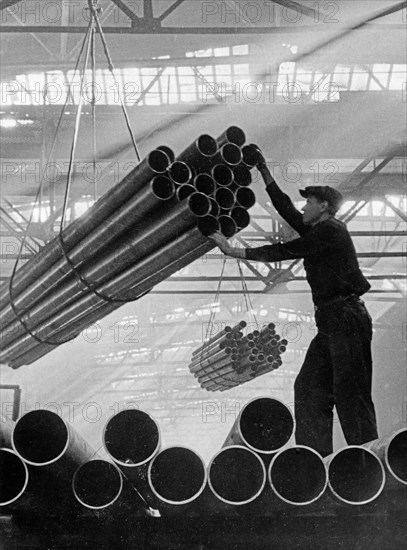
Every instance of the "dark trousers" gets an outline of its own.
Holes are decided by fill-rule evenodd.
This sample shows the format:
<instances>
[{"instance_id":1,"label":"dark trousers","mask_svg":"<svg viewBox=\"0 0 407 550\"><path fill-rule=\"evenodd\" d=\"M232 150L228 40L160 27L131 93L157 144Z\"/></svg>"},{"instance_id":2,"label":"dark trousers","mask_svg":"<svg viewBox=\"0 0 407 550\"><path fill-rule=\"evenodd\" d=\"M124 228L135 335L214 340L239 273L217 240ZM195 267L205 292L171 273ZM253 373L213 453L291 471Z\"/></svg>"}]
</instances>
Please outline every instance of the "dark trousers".
<instances>
[{"instance_id":1,"label":"dark trousers","mask_svg":"<svg viewBox=\"0 0 407 550\"><path fill-rule=\"evenodd\" d=\"M312 447L324 457L333 452L332 436L333 420L333 407L335 406L346 441L350 445L358 445L377 438L376 415L371 395L372 375L371 341L372 337L372 320L362 301L354 298L316 312L316 320L318 333L311 343L306 355L305 360L294 385L295 399L296 443Z\"/></svg>"}]
</instances>

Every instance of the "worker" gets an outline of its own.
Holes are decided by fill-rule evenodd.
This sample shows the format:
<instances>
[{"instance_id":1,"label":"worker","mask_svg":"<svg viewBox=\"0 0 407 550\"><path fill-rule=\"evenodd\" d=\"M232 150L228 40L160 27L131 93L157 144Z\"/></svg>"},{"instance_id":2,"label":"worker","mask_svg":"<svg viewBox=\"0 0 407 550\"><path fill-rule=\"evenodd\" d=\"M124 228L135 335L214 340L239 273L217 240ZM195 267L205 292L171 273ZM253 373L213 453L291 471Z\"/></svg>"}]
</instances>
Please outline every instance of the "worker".
<instances>
[{"instance_id":1,"label":"worker","mask_svg":"<svg viewBox=\"0 0 407 550\"><path fill-rule=\"evenodd\" d=\"M360 296L369 290L370 286L359 268L355 249L346 225L335 217L343 201L341 193L330 186L309 186L299 192L307 201L301 212L297 210L289 197L279 188L267 167L264 157L260 150L258 168L266 185L266 190L277 212L301 236L288 242L249 248L232 247L219 231L211 237L225 255L252 261L273 262L303 258L306 277L311 289L318 332L310 344L303 364L294 384L294 394L297 444L309 446L325 457L333 452L332 432L333 424L333 407L335 406L348 445L359 445L377 438L376 415L371 395L372 377L372 358L371 354L372 320Z\"/></svg>"}]
</instances>

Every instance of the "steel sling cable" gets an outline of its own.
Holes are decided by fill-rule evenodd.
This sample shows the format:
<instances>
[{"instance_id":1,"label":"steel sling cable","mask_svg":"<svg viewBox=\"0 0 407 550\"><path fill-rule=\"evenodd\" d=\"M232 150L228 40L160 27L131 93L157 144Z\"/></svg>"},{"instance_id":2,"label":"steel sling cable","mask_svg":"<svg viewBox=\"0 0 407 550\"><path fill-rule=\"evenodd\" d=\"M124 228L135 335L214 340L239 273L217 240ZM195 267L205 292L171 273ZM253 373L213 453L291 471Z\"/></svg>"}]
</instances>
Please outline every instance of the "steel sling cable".
<instances>
[{"instance_id":1,"label":"steel sling cable","mask_svg":"<svg viewBox=\"0 0 407 550\"><path fill-rule=\"evenodd\" d=\"M43 172L41 179L36 195L31 213L22 239L20 248L18 252L17 258L12 271L9 282L9 287L10 305L16 317L28 334L40 343L50 343L45 339L41 338L29 328L27 324L22 317L26 312L20 312L15 306L13 292L13 282L22 253L28 234L28 230L32 222L36 204L38 203L44 182L45 176ZM56 128L54 133L53 140L47 159L47 164L48 164L53 154L56 145L57 137L64 113L71 96L71 85L69 82L69 88L66 99L60 114ZM91 22L90 22L84 37L72 77L72 82L73 82L79 66L85 47L90 35L91 26Z\"/></svg>"},{"instance_id":2,"label":"steel sling cable","mask_svg":"<svg viewBox=\"0 0 407 550\"><path fill-rule=\"evenodd\" d=\"M241 281L243 294L246 306L247 311L249 316L253 315L255 325L259 330L259 326L255 312L248 289L246 281L242 269L240 260L238 258L237 263Z\"/></svg>"},{"instance_id":3,"label":"steel sling cable","mask_svg":"<svg viewBox=\"0 0 407 550\"><path fill-rule=\"evenodd\" d=\"M216 314L215 308L215 304L219 303L219 299L221 286L223 278L226 262L226 255L223 258L221 272L218 285L215 293L213 305L208 322L204 339L204 341L207 341L209 335L212 329L212 325L213 325ZM205 351L205 344L202 348L200 356L202 362L203 358Z\"/></svg>"},{"instance_id":4,"label":"steel sling cable","mask_svg":"<svg viewBox=\"0 0 407 550\"><path fill-rule=\"evenodd\" d=\"M110 54L103 31L99 19L96 8L92 1L93 0L88 0L90 9L93 17L103 45L104 51L108 64L108 68L112 75L118 94L119 99L121 106L126 122L127 127L130 134L137 158L138 162L141 160L139 152L133 132L131 127L129 118L127 110L125 106L124 102L116 77L114 73L114 66Z\"/></svg>"},{"instance_id":5,"label":"steel sling cable","mask_svg":"<svg viewBox=\"0 0 407 550\"><path fill-rule=\"evenodd\" d=\"M74 156L78 134L81 109L82 105L82 94L77 113L75 129L71 150L67 182L65 190L65 198L59 236L61 248L65 259L76 276L87 289L105 302L123 304L137 300L151 291L150 289L141 294L136 294L122 299L105 295L97 290L97 285L90 284L82 275L74 264L70 259L63 241L63 228L69 196L71 181L71 174L74 160ZM118 83L114 74L114 69L106 42L98 18L96 4L92 0L88 0L89 8L92 15L90 23L90 31L88 47L88 53L82 77L81 85L83 82L90 51L92 59L92 74L95 75L94 64L93 66L94 50L92 53L92 48L94 48L94 23L96 22L97 27L101 37L108 64L118 90ZM122 107L132 142L134 146L138 161L140 161L140 157L128 116L127 111L120 93L119 94ZM94 142L93 146L94 152L94 162L96 165L95 144L96 137L94 132ZM93 129L95 126L95 121L93 118ZM93 93L94 91L94 79L93 81Z\"/></svg>"}]
</instances>

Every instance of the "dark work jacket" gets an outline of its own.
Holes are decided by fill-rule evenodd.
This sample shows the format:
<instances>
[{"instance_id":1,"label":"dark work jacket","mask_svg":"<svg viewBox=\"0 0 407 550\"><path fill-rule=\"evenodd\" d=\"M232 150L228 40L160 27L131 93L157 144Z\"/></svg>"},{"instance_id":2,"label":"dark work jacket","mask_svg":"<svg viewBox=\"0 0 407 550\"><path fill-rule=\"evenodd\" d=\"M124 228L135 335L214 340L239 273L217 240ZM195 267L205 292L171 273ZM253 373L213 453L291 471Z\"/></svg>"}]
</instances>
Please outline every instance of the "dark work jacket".
<instances>
[{"instance_id":1,"label":"dark work jacket","mask_svg":"<svg viewBox=\"0 0 407 550\"><path fill-rule=\"evenodd\" d=\"M307 281L310 285L314 304L319 306L328 301L341 296L348 296L354 294L360 296L369 290L370 285L359 269L355 248L345 224L333 217L312 226L305 225L302 220L302 213L296 209L289 197L272 181L266 188L274 206L280 215L299 233L300 237L286 243L281 243L254 248L246 249L246 256L248 260L270 262L303 258Z\"/></svg>"}]
</instances>

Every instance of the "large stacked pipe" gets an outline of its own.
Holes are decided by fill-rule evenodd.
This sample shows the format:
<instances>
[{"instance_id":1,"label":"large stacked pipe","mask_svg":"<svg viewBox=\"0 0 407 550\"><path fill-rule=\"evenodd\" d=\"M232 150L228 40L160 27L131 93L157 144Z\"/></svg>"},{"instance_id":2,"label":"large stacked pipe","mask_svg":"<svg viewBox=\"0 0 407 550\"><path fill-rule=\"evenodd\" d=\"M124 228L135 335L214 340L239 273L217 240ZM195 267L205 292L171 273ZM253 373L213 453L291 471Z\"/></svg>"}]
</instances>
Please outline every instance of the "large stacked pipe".
<instances>
[{"instance_id":1,"label":"large stacked pipe","mask_svg":"<svg viewBox=\"0 0 407 550\"><path fill-rule=\"evenodd\" d=\"M188 516L200 514L200 498L204 491L207 481L207 471L202 459L198 454L189 448L178 446L172 446L160 451L149 464L148 473L148 481L151 489L156 499L157 505L161 516L182 514Z\"/></svg>"},{"instance_id":2,"label":"large stacked pipe","mask_svg":"<svg viewBox=\"0 0 407 550\"><path fill-rule=\"evenodd\" d=\"M80 508L71 491L71 485L72 477L77 468L96 454L94 449L74 430L72 426L52 411L42 410L35 410L26 413L18 419L14 426L11 441L15 456L22 460L27 468L28 477L24 492L18 495L10 505L11 510L27 514L47 514L51 516L76 516L79 512ZM15 457L8 457L5 472L8 480L19 477L21 470Z\"/></svg>"},{"instance_id":3,"label":"large stacked pipe","mask_svg":"<svg viewBox=\"0 0 407 550\"><path fill-rule=\"evenodd\" d=\"M347 505L359 506L368 504L376 500L383 490L385 483L385 471L383 465L380 460L374 452L361 446L352 445L339 450L324 459L327 466L328 474L328 484L330 493L337 502Z\"/></svg>"},{"instance_id":4,"label":"large stacked pipe","mask_svg":"<svg viewBox=\"0 0 407 550\"><path fill-rule=\"evenodd\" d=\"M407 501L407 428L402 428L381 438L362 445L376 454L381 461L386 471L386 481L382 495L378 498L378 505L388 512L396 510L404 509Z\"/></svg>"},{"instance_id":5,"label":"large stacked pipe","mask_svg":"<svg viewBox=\"0 0 407 550\"><path fill-rule=\"evenodd\" d=\"M380 459L384 465L388 474L387 478L391 481L393 485L407 485L407 428L402 428L381 438L362 445L366 448L374 452Z\"/></svg>"},{"instance_id":6,"label":"large stacked pipe","mask_svg":"<svg viewBox=\"0 0 407 550\"><path fill-rule=\"evenodd\" d=\"M158 453L160 449L161 441L159 428L157 423L148 413L134 409L128 409L115 414L106 424L103 434L103 444L108 454L150 507L156 508L157 500L148 482L148 470L149 464Z\"/></svg>"},{"instance_id":7,"label":"large stacked pipe","mask_svg":"<svg viewBox=\"0 0 407 550\"><path fill-rule=\"evenodd\" d=\"M126 300L137 299L174 272L195 259L214 247L207 237L219 228L229 237L246 226L251 221L246 211L255 203L254 193L246 186L250 184L250 173L240 148L245 140L244 132L236 127L230 127L216 140L206 135L201 136L174 160L171 150L163 146L154 151L121 182L94 204L91 209L65 229L60 236L49 243L13 276L11 295L7 283L0 290L0 297L4 300L0 315L2 324L0 361L16 368L24 364L29 364L78 334L93 322L120 306ZM199 245L193 244L180 250L180 254L171 260L172 266L161 264L158 270L149 270L157 264L156 254L194 228L199 230Z\"/></svg>"},{"instance_id":8,"label":"large stacked pipe","mask_svg":"<svg viewBox=\"0 0 407 550\"><path fill-rule=\"evenodd\" d=\"M312 504L318 501L324 493L326 489L328 481L328 477L327 470L321 456L314 450L305 446L297 445L279 451L272 459L268 469L268 480L274 495L283 502L291 506L303 506Z\"/></svg>"},{"instance_id":9,"label":"large stacked pipe","mask_svg":"<svg viewBox=\"0 0 407 550\"><path fill-rule=\"evenodd\" d=\"M74 496L82 506L93 511L104 511L109 513L108 517L131 514L133 516L144 516L148 515L148 506L135 489L130 484L119 469L115 464L101 459L97 458L86 462L77 469L72 479L72 488Z\"/></svg>"},{"instance_id":10,"label":"large stacked pipe","mask_svg":"<svg viewBox=\"0 0 407 550\"><path fill-rule=\"evenodd\" d=\"M201 386L208 391L224 391L242 384L280 367L282 363L281 355L285 352L288 341L282 338L276 333L274 324L270 323L260 330L255 330L244 335L243 330L246 326L246 322L242 321L232 328L228 326L218 335L214 336L193 352L191 361L189 365L190 372L194 374Z\"/></svg>"},{"instance_id":11,"label":"large stacked pipe","mask_svg":"<svg viewBox=\"0 0 407 550\"><path fill-rule=\"evenodd\" d=\"M208 482L209 490L206 495L206 508L209 514L233 514L240 513L244 514L259 513L257 500L263 491L266 483L266 471L264 463L256 453L246 447L238 445L233 445L222 449L212 458L208 470Z\"/></svg>"},{"instance_id":12,"label":"large stacked pipe","mask_svg":"<svg viewBox=\"0 0 407 550\"><path fill-rule=\"evenodd\" d=\"M0 448L0 513L2 509L1 507L12 506L23 494L26 489L28 483L29 475L27 466L21 458L10 448Z\"/></svg>"},{"instance_id":13,"label":"large stacked pipe","mask_svg":"<svg viewBox=\"0 0 407 550\"><path fill-rule=\"evenodd\" d=\"M74 473L80 465L96 455L96 451L88 444L72 426L57 414L48 410L34 410L26 413L16 421L12 435L12 446L16 453L28 464L38 467L45 467L59 478L71 480Z\"/></svg>"},{"instance_id":14,"label":"large stacked pipe","mask_svg":"<svg viewBox=\"0 0 407 550\"><path fill-rule=\"evenodd\" d=\"M249 401L241 410L232 427L225 441L224 446L237 445L243 445L247 447L260 455L263 459L270 458L287 444L293 434L295 425L293 415L289 408L281 401L277 399L268 397L260 397Z\"/></svg>"}]
</instances>

